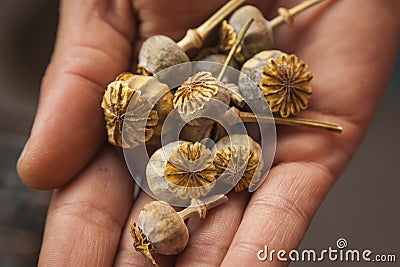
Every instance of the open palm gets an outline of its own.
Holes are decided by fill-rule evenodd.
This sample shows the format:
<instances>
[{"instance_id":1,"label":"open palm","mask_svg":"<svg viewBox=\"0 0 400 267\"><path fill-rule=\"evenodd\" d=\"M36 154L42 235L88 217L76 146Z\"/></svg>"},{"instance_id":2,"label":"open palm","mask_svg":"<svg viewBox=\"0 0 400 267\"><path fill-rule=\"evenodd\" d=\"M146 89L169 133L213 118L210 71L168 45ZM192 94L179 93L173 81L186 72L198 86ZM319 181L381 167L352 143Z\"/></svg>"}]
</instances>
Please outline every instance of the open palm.
<instances>
[{"instance_id":1,"label":"open palm","mask_svg":"<svg viewBox=\"0 0 400 267\"><path fill-rule=\"evenodd\" d=\"M214 12L225 1L183 0L160 1L156 0L92 0L86 1L71 0L62 2L59 30L54 54L43 81L40 103L31 136L18 164L20 177L30 186L39 189L56 188L49 210L39 264L43 266L69 265L74 266L103 266L116 265L143 266L149 263L143 256L133 250L128 224L131 219L135 220L140 208L151 199L143 192L133 201L134 183L119 153L105 142L104 120L100 105L105 86L121 72L131 69L139 46L144 39L155 34L164 34L178 40L183 36L187 28L197 26ZM314 93L308 110L301 114L306 118L337 123L344 127L343 135L291 127L278 127L278 140L274 165L261 187L254 194L242 193L230 194L230 201L218 209L210 211L205 221L192 220L189 224L191 236L188 246L181 255L174 257L156 257L160 265L205 266L241 266L245 261L257 265L257 251L267 245L271 249L288 251L299 245L318 207L337 178L349 163L362 138L391 71L399 38L400 26L400 3L396 0L381 1L369 0L338 1L332 0L313 8L297 17L294 27L281 26L275 30L275 47L288 53L295 53L308 64L315 77L313 83ZM252 1L271 19L279 6L291 7L300 1ZM274 261L271 266L283 266L280 262Z\"/></svg>"}]
</instances>

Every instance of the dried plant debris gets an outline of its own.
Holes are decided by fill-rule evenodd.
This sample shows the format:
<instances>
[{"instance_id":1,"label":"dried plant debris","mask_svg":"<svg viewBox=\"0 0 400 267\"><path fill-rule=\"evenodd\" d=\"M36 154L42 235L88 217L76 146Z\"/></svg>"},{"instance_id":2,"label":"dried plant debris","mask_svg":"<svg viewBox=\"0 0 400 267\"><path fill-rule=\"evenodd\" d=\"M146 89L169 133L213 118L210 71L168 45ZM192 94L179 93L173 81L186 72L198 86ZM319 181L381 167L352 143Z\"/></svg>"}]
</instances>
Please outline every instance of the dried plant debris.
<instances>
[{"instance_id":1,"label":"dried plant debris","mask_svg":"<svg viewBox=\"0 0 400 267\"><path fill-rule=\"evenodd\" d=\"M288 56L283 53L278 60L274 59L270 59L267 64L262 70L261 75L262 79L259 85L264 95L270 106L271 111L278 113L281 117L286 118L292 115L298 114L302 110L306 110L308 103L308 101L312 94L312 90L310 83L313 77L312 73L307 71L307 65L293 54Z\"/></svg>"}]
</instances>

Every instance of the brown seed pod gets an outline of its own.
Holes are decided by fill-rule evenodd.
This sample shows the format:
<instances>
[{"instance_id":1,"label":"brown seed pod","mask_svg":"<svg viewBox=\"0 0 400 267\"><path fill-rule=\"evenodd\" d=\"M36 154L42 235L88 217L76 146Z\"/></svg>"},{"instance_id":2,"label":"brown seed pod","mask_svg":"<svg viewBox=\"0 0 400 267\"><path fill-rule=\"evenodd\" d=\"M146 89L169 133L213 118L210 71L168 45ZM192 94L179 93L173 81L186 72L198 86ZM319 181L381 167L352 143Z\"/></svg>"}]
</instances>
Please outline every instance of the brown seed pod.
<instances>
[{"instance_id":1,"label":"brown seed pod","mask_svg":"<svg viewBox=\"0 0 400 267\"><path fill-rule=\"evenodd\" d=\"M307 108L308 100L312 94L312 90L310 83L313 77L312 73L307 71L307 65L293 54L289 56L282 54L278 60L270 59L267 64L262 70L261 75L262 79L259 85L265 98L269 102L270 108L272 112L279 112L280 116L284 118L294 115Z\"/></svg>"},{"instance_id":2,"label":"brown seed pod","mask_svg":"<svg viewBox=\"0 0 400 267\"><path fill-rule=\"evenodd\" d=\"M165 255L174 255L180 253L185 247L188 241L189 233L184 221L174 209L169 204L158 201L154 201L147 204L141 209L138 220L138 226L148 238L154 248L155 252ZM172 235L165 232L167 230L175 233ZM161 228L164 232L164 233L160 233Z\"/></svg>"},{"instance_id":3,"label":"brown seed pod","mask_svg":"<svg viewBox=\"0 0 400 267\"><path fill-rule=\"evenodd\" d=\"M158 119L158 123L152 127L153 131L151 138L147 140L147 144L152 145L158 145L160 141L161 132L163 124L166 118L173 108L172 104L173 94L169 89L167 85L159 82L157 78L139 75L134 74L126 72L121 74L117 77L116 81L122 81L126 83L129 88L136 90L141 92L141 98L145 99L154 105L153 109L157 112Z\"/></svg>"},{"instance_id":4,"label":"brown seed pod","mask_svg":"<svg viewBox=\"0 0 400 267\"><path fill-rule=\"evenodd\" d=\"M184 51L170 38L166 36L160 35L156 35L152 36L144 41L138 55L139 64L138 71L147 74L154 74L162 70L175 65L191 61Z\"/></svg>"},{"instance_id":5,"label":"brown seed pod","mask_svg":"<svg viewBox=\"0 0 400 267\"><path fill-rule=\"evenodd\" d=\"M210 72L199 72L193 76L188 79L185 83L181 85L174 95L174 98L173 102L174 108L178 108L179 113L183 114L187 113L192 114L196 112L201 109L203 109L209 99L215 96L218 92L218 85L216 80ZM191 102L192 99L196 101Z\"/></svg>"},{"instance_id":6,"label":"brown seed pod","mask_svg":"<svg viewBox=\"0 0 400 267\"><path fill-rule=\"evenodd\" d=\"M280 55L285 54L284 52L277 50L266 50L258 53L246 61L241 67L240 72L238 83L241 93L247 96L248 92L248 86L254 86L249 84L249 79L257 85L261 82L261 72L264 66L268 64L268 63L271 58L275 59L279 59Z\"/></svg>"},{"instance_id":7,"label":"brown seed pod","mask_svg":"<svg viewBox=\"0 0 400 267\"><path fill-rule=\"evenodd\" d=\"M138 225L131 223L131 235L133 239L133 245L136 250L140 252L153 263L153 265L158 266L151 253L157 253L165 255L173 255L178 254L186 247L189 237L189 232L183 220L179 215L169 204L158 201L154 201L147 204L141 209L138 220Z\"/></svg>"},{"instance_id":8,"label":"brown seed pod","mask_svg":"<svg viewBox=\"0 0 400 267\"><path fill-rule=\"evenodd\" d=\"M174 108L177 108L179 114L184 121L194 126L202 126L213 123L213 120L200 117L209 117L215 114L223 113L227 109L222 105L215 106L216 102L209 102L213 99L228 105L230 100L230 97L228 93L212 75L210 72L200 72L188 78L188 80L178 88L174 95L173 104ZM226 109L224 110L215 110L219 108Z\"/></svg>"},{"instance_id":9,"label":"brown seed pod","mask_svg":"<svg viewBox=\"0 0 400 267\"><path fill-rule=\"evenodd\" d=\"M158 266L151 253L157 253L165 255L174 255L179 253L184 250L188 242L189 236L189 232L184 222L188 218L195 215L202 219L204 219L208 210L218 206L226 202L229 199L223 195L216 195L203 200L197 199L193 199L190 206L180 212L176 212L169 204L158 201L154 201L147 204L141 209L138 220L138 225L131 223L130 225L134 248L150 260L153 265Z\"/></svg>"},{"instance_id":10,"label":"brown seed pod","mask_svg":"<svg viewBox=\"0 0 400 267\"><path fill-rule=\"evenodd\" d=\"M279 15L270 21L266 20L260 10L253 6L247 5L235 11L228 22L232 25L236 32L240 31L244 24L249 18L253 18L255 20L243 39L242 44L243 55L248 58L261 51L271 49L273 46L273 28L285 22L289 25L293 23L293 17L297 14L323 1L324 0L306 0L291 9L281 8L278 9Z\"/></svg>"},{"instance_id":11,"label":"brown seed pod","mask_svg":"<svg viewBox=\"0 0 400 267\"><path fill-rule=\"evenodd\" d=\"M243 55L248 58L260 51L272 48L273 42L273 38L272 29L263 16L262 12L257 8L253 6L247 5L235 11L229 19L229 23L233 28L238 33L245 23L249 18L254 18L254 21L245 35L241 43Z\"/></svg>"},{"instance_id":12,"label":"brown seed pod","mask_svg":"<svg viewBox=\"0 0 400 267\"><path fill-rule=\"evenodd\" d=\"M214 187L215 183L216 170L213 164L213 153L203 145L199 143L183 142L178 148L168 159L164 173L164 177L169 183L169 190L176 193L181 199L196 198L204 196Z\"/></svg>"},{"instance_id":13,"label":"brown seed pod","mask_svg":"<svg viewBox=\"0 0 400 267\"><path fill-rule=\"evenodd\" d=\"M169 186L169 181L165 179L164 175L167 165L168 158L174 153L176 153L177 148L185 142L181 141L177 141L165 145L161 148L158 149L152 154L146 167L146 178L149 188L153 194L153 196L159 200L169 203L173 205L183 206L189 204L189 199L181 199L175 192L171 192Z\"/></svg>"},{"instance_id":14,"label":"brown seed pod","mask_svg":"<svg viewBox=\"0 0 400 267\"><path fill-rule=\"evenodd\" d=\"M152 127L158 124L158 119L157 112L152 110L152 104L141 97L141 93L129 87L126 82L117 81L108 85L107 89L104 95L103 100L101 105L104 111L108 136L108 141L112 144L117 146L130 148L135 147L141 143L149 140L153 136L153 131ZM127 126L128 135L122 135L123 121L131 121L134 119L137 123L129 123ZM127 110L129 103L132 103L134 108L128 111Z\"/></svg>"},{"instance_id":15,"label":"brown seed pod","mask_svg":"<svg viewBox=\"0 0 400 267\"><path fill-rule=\"evenodd\" d=\"M254 186L261 180L261 171L263 164L261 156L262 154L260 145L247 135L235 135L230 137L228 136L223 138L216 144L217 152L214 160L214 164L216 168L218 180L230 185L234 186L236 192L239 192Z\"/></svg>"}]
</instances>

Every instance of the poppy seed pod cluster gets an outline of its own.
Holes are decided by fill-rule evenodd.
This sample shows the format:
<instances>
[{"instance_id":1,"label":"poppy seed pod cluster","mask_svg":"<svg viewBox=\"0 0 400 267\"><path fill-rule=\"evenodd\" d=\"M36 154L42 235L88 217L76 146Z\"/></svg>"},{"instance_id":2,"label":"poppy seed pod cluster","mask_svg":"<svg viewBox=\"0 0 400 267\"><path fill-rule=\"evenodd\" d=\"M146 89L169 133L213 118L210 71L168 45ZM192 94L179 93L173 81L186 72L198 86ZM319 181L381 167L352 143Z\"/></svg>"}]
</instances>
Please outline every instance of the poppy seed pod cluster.
<instances>
[{"instance_id":1,"label":"poppy seed pod cluster","mask_svg":"<svg viewBox=\"0 0 400 267\"><path fill-rule=\"evenodd\" d=\"M208 210L227 201L226 193L245 191L253 192L262 183L267 167L263 144L256 134L247 132L247 128L255 124L296 126L341 133L343 128L337 124L296 117L301 112L307 109L312 98L312 81L314 76L305 62L294 54L274 48L273 29L284 22L292 25L294 16L324 0L307 0L289 9L279 8L278 16L271 20L266 20L263 14L257 7L248 5L240 7L246 0L230 0L197 29L189 29L185 37L177 42L166 36L158 35L147 38L139 51L137 73L122 73L107 86L102 103L109 143L129 151L142 145L149 149L147 165L142 168L145 173L140 185L146 186L148 193L158 200L148 203L141 209L137 222L130 225L134 248L156 265L153 254L174 255L182 252L189 241L189 233L185 220L194 215L204 219ZM173 76L183 76L178 85L169 83L161 73L182 63L184 67L173 73ZM202 47L204 39L215 27L219 27L218 41L210 47ZM215 62L204 69L184 65L197 61ZM162 138L173 132L179 127L178 140L164 142ZM251 101L258 101L267 107L268 111L253 111ZM243 124L243 131L230 132L230 127ZM198 48L197 54L192 58L186 52L193 48ZM181 125L165 125L172 118ZM173 206L187 207L177 212ZM236 70L236 76L229 71Z\"/></svg>"}]
</instances>

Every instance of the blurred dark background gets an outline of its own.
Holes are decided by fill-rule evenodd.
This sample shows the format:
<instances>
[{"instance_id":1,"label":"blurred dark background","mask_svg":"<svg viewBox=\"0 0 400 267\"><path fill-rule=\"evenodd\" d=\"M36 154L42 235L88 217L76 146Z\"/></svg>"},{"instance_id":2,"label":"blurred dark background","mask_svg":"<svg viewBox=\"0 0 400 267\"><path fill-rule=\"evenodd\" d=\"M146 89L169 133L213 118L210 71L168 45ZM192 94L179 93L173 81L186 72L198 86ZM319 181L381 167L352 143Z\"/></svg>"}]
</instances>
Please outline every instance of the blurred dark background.
<instances>
[{"instance_id":1,"label":"blurred dark background","mask_svg":"<svg viewBox=\"0 0 400 267\"><path fill-rule=\"evenodd\" d=\"M31 190L20 181L15 170L16 161L30 130L36 109L41 78L51 55L55 35L58 12L58 1L44 0L26 1L18 0L10 1L2 0L0 4L0 188L0 266L36 266L50 193ZM301 247L320 249L335 247L337 238L346 238L350 248L371 249L376 253L395 254L400 262L400 215L398 206L400 202L400 125L399 121L400 113L400 90L400 60L397 60L396 68L368 132L360 149L347 170L337 183L318 212ZM339 262L333 263L296 263L291 266L352 266L355 264ZM378 266L399 266L396 264L382 264ZM358 266L366 266L366 263L359 263Z\"/></svg>"}]
</instances>

